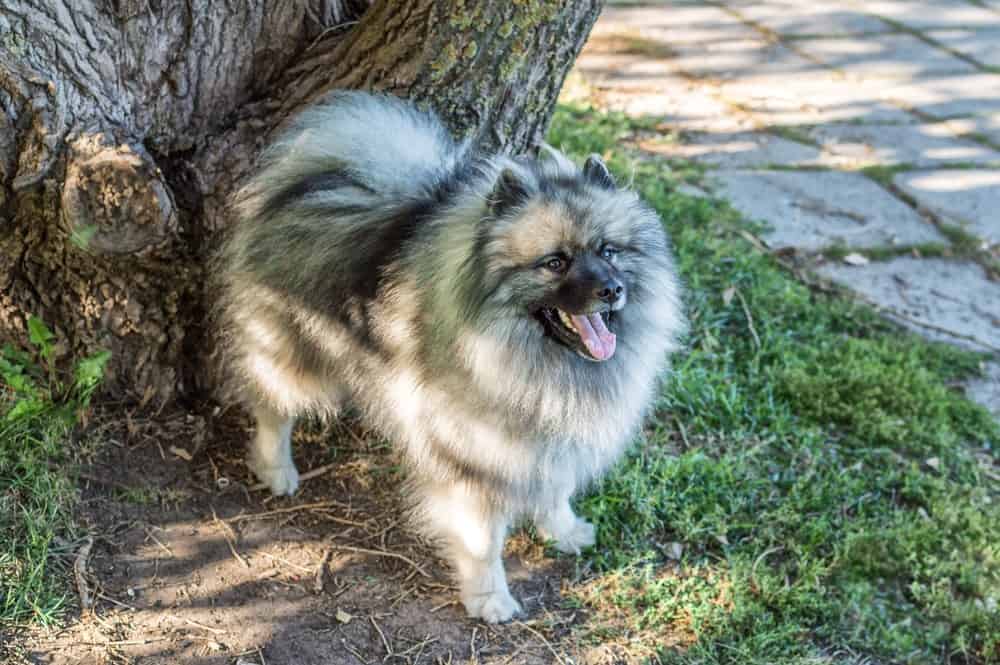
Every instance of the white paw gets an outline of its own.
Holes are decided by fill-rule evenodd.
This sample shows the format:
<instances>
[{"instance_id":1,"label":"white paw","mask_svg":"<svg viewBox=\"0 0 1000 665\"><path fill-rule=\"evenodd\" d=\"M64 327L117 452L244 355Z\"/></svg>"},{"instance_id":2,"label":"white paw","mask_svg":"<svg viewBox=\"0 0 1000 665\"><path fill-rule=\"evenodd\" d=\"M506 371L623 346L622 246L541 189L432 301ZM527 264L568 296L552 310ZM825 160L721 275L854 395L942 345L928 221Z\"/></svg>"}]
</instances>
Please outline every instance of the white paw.
<instances>
[{"instance_id":1,"label":"white paw","mask_svg":"<svg viewBox=\"0 0 1000 665\"><path fill-rule=\"evenodd\" d=\"M492 624L505 622L509 620L516 614L521 613L521 608L519 604L510 594L508 590L463 596L463 603L470 618L479 618L488 623Z\"/></svg>"},{"instance_id":2,"label":"white paw","mask_svg":"<svg viewBox=\"0 0 1000 665\"><path fill-rule=\"evenodd\" d=\"M260 481L269 487L273 495L277 496L292 495L297 491L299 484L299 474L294 464L288 464L281 466L265 466L251 462L248 464Z\"/></svg>"},{"instance_id":3,"label":"white paw","mask_svg":"<svg viewBox=\"0 0 1000 665\"><path fill-rule=\"evenodd\" d=\"M574 515L572 523L567 525L560 525L559 529L542 528L541 530L544 536L555 541L555 546L559 551L570 554L579 554L582 550L594 545L596 541L596 531L594 526L585 520Z\"/></svg>"}]
</instances>

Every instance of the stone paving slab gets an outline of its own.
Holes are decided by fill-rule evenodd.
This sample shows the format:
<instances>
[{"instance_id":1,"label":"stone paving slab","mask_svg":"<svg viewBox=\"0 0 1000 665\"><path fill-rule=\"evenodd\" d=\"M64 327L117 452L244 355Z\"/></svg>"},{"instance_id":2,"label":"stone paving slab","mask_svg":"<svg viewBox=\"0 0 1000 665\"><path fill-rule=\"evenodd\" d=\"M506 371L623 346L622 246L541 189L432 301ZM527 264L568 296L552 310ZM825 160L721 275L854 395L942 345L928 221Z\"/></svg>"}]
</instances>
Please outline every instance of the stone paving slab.
<instances>
[{"instance_id":1,"label":"stone paving slab","mask_svg":"<svg viewBox=\"0 0 1000 665\"><path fill-rule=\"evenodd\" d=\"M861 294L871 301L886 309L887 315L924 336L978 351L986 351L1000 347L1000 284L990 281L981 267L970 261L900 257L886 262L876 262L861 266L829 263L818 268L818 273ZM951 335L918 325L925 324L957 334Z\"/></svg>"},{"instance_id":2,"label":"stone paving slab","mask_svg":"<svg viewBox=\"0 0 1000 665\"><path fill-rule=\"evenodd\" d=\"M870 78L898 78L911 79L918 76L971 73L979 71L974 66L909 34L880 35L876 38L862 37L805 40L797 43L799 48L829 65L842 71Z\"/></svg>"},{"instance_id":3,"label":"stone paving slab","mask_svg":"<svg viewBox=\"0 0 1000 665\"><path fill-rule=\"evenodd\" d=\"M597 83L598 95L602 105L610 110L619 111L633 117L653 117L678 129L720 133L740 132L752 128L753 120L745 115L734 115L728 106L700 86L679 77L661 77L653 87L631 88L620 86L604 87Z\"/></svg>"},{"instance_id":4,"label":"stone paving slab","mask_svg":"<svg viewBox=\"0 0 1000 665\"><path fill-rule=\"evenodd\" d=\"M1000 148L1000 110L998 112L953 119L947 121L948 126L957 134L978 133L987 140L991 142L998 148Z\"/></svg>"},{"instance_id":5,"label":"stone paving slab","mask_svg":"<svg viewBox=\"0 0 1000 665\"><path fill-rule=\"evenodd\" d=\"M804 2L800 0L781 0L768 2L750 1L729 3L729 7L745 18L755 22L786 37L800 35L824 35L829 36L865 33L884 33L894 29L886 23L876 17L858 11L853 3L842 0L834 0L814 3Z\"/></svg>"},{"instance_id":6,"label":"stone paving slab","mask_svg":"<svg viewBox=\"0 0 1000 665\"><path fill-rule=\"evenodd\" d=\"M678 46L674 50L672 61L677 70L696 76L721 80L738 79L749 75L776 74L792 77L807 76L824 71L823 67L802 57L784 45L770 41L758 35L752 38L718 42L707 47L703 44Z\"/></svg>"},{"instance_id":7,"label":"stone paving slab","mask_svg":"<svg viewBox=\"0 0 1000 665\"><path fill-rule=\"evenodd\" d=\"M919 125L867 125L833 124L818 127L809 131L809 136L823 147L824 152L842 158L841 163L852 168L878 164L884 165L907 164L920 167L937 166L948 163L1000 164L1000 152L973 141L955 137L955 128L947 123L935 123Z\"/></svg>"},{"instance_id":8,"label":"stone paving slab","mask_svg":"<svg viewBox=\"0 0 1000 665\"><path fill-rule=\"evenodd\" d=\"M987 73L955 76L941 76L904 81L884 86L881 92L881 99L915 109L924 114L939 118L1000 113L1000 75Z\"/></svg>"},{"instance_id":9,"label":"stone paving slab","mask_svg":"<svg viewBox=\"0 0 1000 665\"><path fill-rule=\"evenodd\" d=\"M894 178L894 183L911 196L921 205L947 221L962 225L970 232L992 244L1000 243L1000 170L935 170L937 171L901 173Z\"/></svg>"},{"instance_id":10,"label":"stone paving slab","mask_svg":"<svg viewBox=\"0 0 1000 665\"><path fill-rule=\"evenodd\" d=\"M719 93L726 99L738 103L757 116L765 125L813 125L837 122L847 122L873 124L904 124L918 122L915 118L883 98L884 85L850 80L841 75L827 71L794 76L782 75L754 75L721 84Z\"/></svg>"},{"instance_id":11,"label":"stone paving slab","mask_svg":"<svg viewBox=\"0 0 1000 665\"><path fill-rule=\"evenodd\" d=\"M600 19L593 28L591 38L627 34L633 34L649 39L654 39L670 47L687 44L701 44L707 46L732 40L758 38L760 33L722 9L707 5L687 4L670 4L668 5L628 6L608 6L602 11Z\"/></svg>"},{"instance_id":12,"label":"stone paving slab","mask_svg":"<svg viewBox=\"0 0 1000 665\"><path fill-rule=\"evenodd\" d=\"M747 217L769 223L773 229L763 237L773 247L791 246L812 251L836 244L854 248L882 247L895 244L913 244L944 240L934 227L926 222L909 207L864 176L856 173L792 171L756 172L735 171L713 174L722 195Z\"/></svg>"},{"instance_id":13,"label":"stone paving slab","mask_svg":"<svg viewBox=\"0 0 1000 665\"><path fill-rule=\"evenodd\" d=\"M990 362L985 365L984 376L967 383L966 392L969 397L989 410L995 418L1000 419L1000 362Z\"/></svg>"},{"instance_id":14,"label":"stone paving slab","mask_svg":"<svg viewBox=\"0 0 1000 665\"><path fill-rule=\"evenodd\" d=\"M784 166L815 165L822 163L821 151L813 146L761 132L739 132L726 134L692 134L686 137L685 143L648 141L640 142L642 150L670 158L686 159L705 165L730 169L757 168L778 165Z\"/></svg>"},{"instance_id":15,"label":"stone paving slab","mask_svg":"<svg viewBox=\"0 0 1000 665\"><path fill-rule=\"evenodd\" d=\"M997 27L982 29L954 29L929 31L925 34L932 39L955 51L973 59L984 66L1000 67L1000 20L997 20Z\"/></svg>"},{"instance_id":16,"label":"stone paving slab","mask_svg":"<svg viewBox=\"0 0 1000 665\"><path fill-rule=\"evenodd\" d=\"M592 84L608 88L657 90L674 78L673 69L666 60L652 60L642 56L612 53L586 52L577 61L576 69Z\"/></svg>"},{"instance_id":17,"label":"stone paving slab","mask_svg":"<svg viewBox=\"0 0 1000 665\"><path fill-rule=\"evenodd\" d=\"M938 27L986 27L997 26L1000 22L996 11L978 6L966 0L858 0L857 4L858 10L893 20L913 29L924 29Z\"/></svg>"}]
</instances>

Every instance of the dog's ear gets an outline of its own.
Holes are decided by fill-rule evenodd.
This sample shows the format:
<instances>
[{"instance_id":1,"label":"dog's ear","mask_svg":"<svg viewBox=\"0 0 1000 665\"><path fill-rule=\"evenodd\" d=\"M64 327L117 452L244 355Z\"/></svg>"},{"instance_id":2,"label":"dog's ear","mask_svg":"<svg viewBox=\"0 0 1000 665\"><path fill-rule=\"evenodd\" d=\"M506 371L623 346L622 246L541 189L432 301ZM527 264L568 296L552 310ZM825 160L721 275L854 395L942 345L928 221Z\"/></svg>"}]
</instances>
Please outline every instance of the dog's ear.
<instances>
[{"instance_id":1,"label":"dog's ear","mask_svg":"<svg viewBox=\"0 0 1000 665\"><path fill-rule=\"evenodd\" d=\"M490 208L495 216L499 216L510 210L524 203L531 195L531 187L523 174L512 168L508 167L502 170L497 179L489 198Z\"/></svg>"},{"instance_id":2,"label":"dog's ear","mask_svg":"<svg viewBox=\"0 0 1000 665\"><path fill-rule=\"evenodd\" d=\"M585 179L594 184L609 190L614 190L617 186L615 181L608 168L599 155L595 154L591 154L587 159L583 168L583 172Z\"/></svg>"}]
</instances>

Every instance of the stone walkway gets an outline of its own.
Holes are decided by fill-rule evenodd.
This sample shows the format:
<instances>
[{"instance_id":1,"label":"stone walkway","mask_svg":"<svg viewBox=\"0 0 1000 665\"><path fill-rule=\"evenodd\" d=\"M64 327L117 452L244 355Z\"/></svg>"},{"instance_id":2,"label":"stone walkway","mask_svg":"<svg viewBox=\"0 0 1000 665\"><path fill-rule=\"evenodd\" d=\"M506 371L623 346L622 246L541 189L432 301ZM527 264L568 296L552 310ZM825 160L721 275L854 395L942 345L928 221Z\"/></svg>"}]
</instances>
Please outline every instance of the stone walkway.
<instances>
[{"instance_id":1,"label":"stone walkway","mask_svg":"<svg viewBox=\"0 0 1000 665\"><path fill-rule=\"evenodd\" d=\"M641 148L667 157L693 160L707 167L713 190L751 218L767 222L771 230L762 237L771 248L793 247L811 262L816 272L857 292L889 315L927 337L994 354L985 378L968 386L969 394L1000 416L1000 0L731 0L727 2L610 2L576 67L603 106L638 116L652 116L677 129L678 137L644 141Z\"/></svg>"}]
</instances>

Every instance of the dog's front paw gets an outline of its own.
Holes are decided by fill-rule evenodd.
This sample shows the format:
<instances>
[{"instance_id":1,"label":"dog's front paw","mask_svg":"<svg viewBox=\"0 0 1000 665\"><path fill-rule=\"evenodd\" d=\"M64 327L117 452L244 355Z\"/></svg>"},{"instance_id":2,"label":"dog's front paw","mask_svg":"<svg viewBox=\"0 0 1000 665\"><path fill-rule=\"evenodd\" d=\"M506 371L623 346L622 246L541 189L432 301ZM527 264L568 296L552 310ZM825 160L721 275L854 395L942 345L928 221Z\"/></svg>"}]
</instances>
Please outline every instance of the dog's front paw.
<instances>
[{"instance_id":1,"label":"dog's front paw","mask_svg":"<svg viewBox=\"0 0 1000 665\"><path fill-rule=\"evenodd\" d=\"M579 554L582 550L594 545L596 541L596 531L594 526L585 520L574 515L571 524L560 524L559 528L553 529L550 525L541 529L544 536L555 541L556 548L560 551L569 554Z\"/></svg>"},{"instance_id":2,"label":"dog's front paw","mask_svg":"<svg viewBox=\"0 0 1000 665\"><path fill-rule=\"evenodd\" d=\"M266 466L250 462L249 467L260 480L269 487L273 495L277 496L292 495L297 491L299 484L299 474L293 463L280 466Z\"/></svg>"},{"instance_id":3,"label":"dog's front paw","mask_svg":"<svg viewBox=\"0 0 1000 665\"><path fill-rule=\"evenodd\" d=\"M463 603L469 616L473 618L479 618L488 623L492 624L505 622L511 619L516 614L521 614L521 608L519 604L511 595L507 589L486 593L464 596Z\"/></svg>"}]
</instances>

